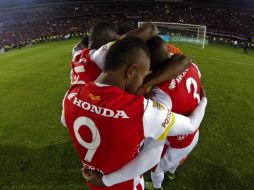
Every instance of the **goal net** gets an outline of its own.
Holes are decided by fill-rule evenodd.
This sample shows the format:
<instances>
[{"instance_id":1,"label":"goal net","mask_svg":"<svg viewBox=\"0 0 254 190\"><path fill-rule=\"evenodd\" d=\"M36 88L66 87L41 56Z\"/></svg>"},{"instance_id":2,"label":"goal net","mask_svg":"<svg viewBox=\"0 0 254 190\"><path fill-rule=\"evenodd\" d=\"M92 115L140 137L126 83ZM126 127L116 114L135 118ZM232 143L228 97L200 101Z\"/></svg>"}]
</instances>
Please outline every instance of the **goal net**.
<instances>
[{"instance_id":1,"label":"goal net","mask_svg":"<svg viewBox=\"0 0 254 190\"><path fill-rule=\"evenodd\" d=\"M164 39L164 41L171 43L173 42L178 43L193 44L199 46L203 48L207 45L208 45L208 41L206 38L206 26L200 25L187 24L177 23L157 22L151 22L156 25L159 31L159 35ZM142 25L142 24L146 22L138 22L138 26Z\"/></svg>"}]
</instances>

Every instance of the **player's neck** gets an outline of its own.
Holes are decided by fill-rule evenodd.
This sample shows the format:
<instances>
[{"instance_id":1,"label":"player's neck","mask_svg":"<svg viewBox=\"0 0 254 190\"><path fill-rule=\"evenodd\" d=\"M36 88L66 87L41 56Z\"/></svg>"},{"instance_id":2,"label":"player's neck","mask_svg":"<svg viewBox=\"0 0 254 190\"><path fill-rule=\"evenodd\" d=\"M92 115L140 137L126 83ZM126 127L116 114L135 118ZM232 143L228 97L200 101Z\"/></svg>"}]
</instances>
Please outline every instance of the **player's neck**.
<instances>
[{"instance_id":1,"label":"player's neck","mask_svg":"<svg viewBox=\"0 0 254 190\"><path fill-rule=\"evenodd\" d=\"M97 83L99 83L108 85L112 86L116 86L122 89L122 90L126 89L124 87L124 82L121 81L123 80L120 80L119 76L120 75L114 72L102 72L100 76L94 81Z\"/></svg>"}]
</instances>

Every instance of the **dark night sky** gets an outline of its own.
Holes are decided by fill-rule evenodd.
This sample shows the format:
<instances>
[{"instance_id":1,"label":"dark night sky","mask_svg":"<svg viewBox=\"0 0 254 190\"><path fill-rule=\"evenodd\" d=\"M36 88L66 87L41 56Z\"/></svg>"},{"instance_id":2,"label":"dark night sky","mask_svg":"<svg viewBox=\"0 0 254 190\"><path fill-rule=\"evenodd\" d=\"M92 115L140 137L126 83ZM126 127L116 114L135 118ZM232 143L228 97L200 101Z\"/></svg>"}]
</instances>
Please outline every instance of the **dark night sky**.
<instances>
[{"instance_id":1,"label":"dark night sky","mask_svg":"<svg viewBox=\"0 0 254 190\"><path fill-rule=\"evenodd\" d=\"M31 5L43 3L47 3L62 2L79 1L83 1L81 0L0 0L0 8L12 7L17 6L27 5ZM236 6L238 6L252 8L254 9L254 0L184 0L182 1L189 2L196 2L203 3L218 4ZM84 1L86 0L82 0ZM125 0L127 1L129 0ZM135 0L137 1L139 0ZM154 0L150 0L152 1Z\"/></svg>"}]
</instances>

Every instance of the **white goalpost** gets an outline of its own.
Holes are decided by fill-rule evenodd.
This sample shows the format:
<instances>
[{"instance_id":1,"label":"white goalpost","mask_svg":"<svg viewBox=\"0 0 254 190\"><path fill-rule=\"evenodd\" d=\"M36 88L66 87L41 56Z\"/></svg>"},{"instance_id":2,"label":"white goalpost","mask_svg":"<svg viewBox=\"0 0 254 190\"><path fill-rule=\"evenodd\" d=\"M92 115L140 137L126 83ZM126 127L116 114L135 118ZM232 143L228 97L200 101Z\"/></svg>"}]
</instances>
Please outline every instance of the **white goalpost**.
<instances>
[{"instance_id":1,"label":"white goalpost","mask_svg":"<svg viewBox=\"0 0 254 190\"><path fill-rule=\"evenodd\" d=\"M209 43L206 39L206 26L202 25L185 24L179 23L158 22L151 22L156 25L159 31L159 35L166 41L169 42L179 42L188 44L192 44L200 46L203 48ZM146 22L138 22L138 26L142 25L142 24Z\"/></svg>"}]
</instances>

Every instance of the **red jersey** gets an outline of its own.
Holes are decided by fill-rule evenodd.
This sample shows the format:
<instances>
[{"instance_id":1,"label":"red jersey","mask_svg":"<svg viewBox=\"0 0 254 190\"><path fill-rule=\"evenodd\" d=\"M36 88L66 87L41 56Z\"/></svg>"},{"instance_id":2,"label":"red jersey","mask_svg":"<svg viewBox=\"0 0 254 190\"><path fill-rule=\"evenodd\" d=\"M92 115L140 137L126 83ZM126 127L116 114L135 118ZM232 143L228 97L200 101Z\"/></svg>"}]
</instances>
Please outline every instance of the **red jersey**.
<instances>
[{"instance_id":1,"label":"red jersey","mask_svg":"<svg viewBox=\"0 0 254 190\"><path fill-rule=\"evenodd\" d=\"M91 58L91 50L87 48L86 48L81 51L74 53L72 62L71 63L71 67L72 71L71 76L71 84L79 83L80 85L81 83L83 84L96 80L100 74L101 74L102 70Z\"/></svg>"},{"instance_id":2,"label":"red jersey","mask_svg":"<svg viewBox=\"0 0 254 190\"><path fill-rule=\"evenodd\" d=\"M72 53L72 55L73 57L71 62L70 63L71 70L70 77L71 85L75 83L77 80L78 76L76 72L74 72L74 68L77 63L78 65L78 61L79 62L82 51L83 50L79 50Z\"/></svg>"},{"instance_id":3,"label":"red jersey","mask_svg":"<svg viewBox=\"0 0 254 190\"><path fill-rule=\"evenodd\" d=\"M167 133L173 122L173 114L162 106L156 102L144 99L144 97L130 94L117 87L98 84L91 82L85 85L81 84L73 85L67 93L63 103L63 110L64 120L82 162L85 167L99 171L104 174L108 174L119 169L129 162L137 155L142 144L145 138L161 139ZM98 188L89 184L90 189L130 190L134 190L134 180L130 180L110 187Z\"/></svg>"},{"instance_id":4,"label":"red jersey","mask_svg":"<svg viewBox=\"0 0 254 190\"><path fill-rule=\"evenodd\" d=\"M168 104L171 104L173 112L181 114L187 116L193 111L198 104L200 100L200 95L202 86L200 78L201 76L198 68L193 62L183 73L176 78L165 82L157 86L161 91L162 89L162 94L164 94L164 96L168 96L168 98L167 102L171 102ZM172 148L183 148L188 146L192 141L196 133L195 131L195 133L187 135L183 135L174 137L168 137L168 140ZM159 101L158 99L155 100Z\"/></svg>"}]
</instances>

